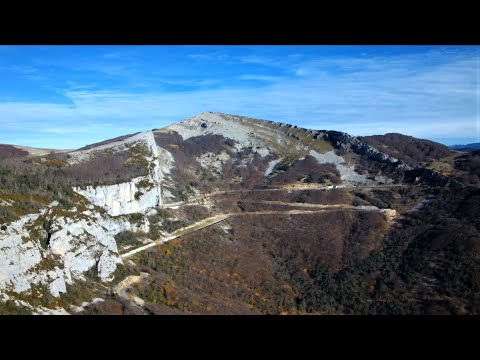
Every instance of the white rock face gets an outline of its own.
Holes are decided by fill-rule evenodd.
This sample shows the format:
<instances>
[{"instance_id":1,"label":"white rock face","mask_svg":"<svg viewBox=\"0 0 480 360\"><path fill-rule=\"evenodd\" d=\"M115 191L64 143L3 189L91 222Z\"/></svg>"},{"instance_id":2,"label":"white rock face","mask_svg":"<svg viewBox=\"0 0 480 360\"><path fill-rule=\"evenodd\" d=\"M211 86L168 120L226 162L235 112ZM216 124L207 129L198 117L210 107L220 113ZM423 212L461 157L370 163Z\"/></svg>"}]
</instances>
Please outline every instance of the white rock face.
<instances>
[{"instance_id":1,"label":"white rock face","mask_svg":"<svg viewBox=\"0 0 480 360\"><path fill-rule=\"evenodd\" d=\"M225 151L223 151L218 154L215 154L211 152L207 152L196 158L196 161L199 162L202 167L208 169L213 170L218 174L222 172L223 166L226 161L230 158L229 154Z\"/></svg>"},{"instance_id":2,"label":"white rock face","mask_svg":"<svg viewBox=\"0 0 480 360\"><path fill-rule=\"evenodd\" d=\"M63 273L60 269L56 268L56 271L53 272L57 277L48 285L49 290L52 295L58 297L61 293L65 293L67 292L66 287L65 276L64 278ZM51 272L48 272L50 276Z\"/></svg>"},{"instance_id":3,"label":"white rock face","mask_svg":"<svg viewBox=\"0 0 480 360\"><path fill-rule=\"evenodd\" d=\"M261 140L256 137L250 126L244 125L240 122L236 121L229 121L223 118L220 114L204 112L189 119L168 126L168 130L173 130L179 133L182 137L185 140L191 137L209 134L223 135L224 137L236 140L235 147L238 151L246 147L252 147L252 151L259 153L263 158L269 154L269 150L265 148ZM206 127L202 127L202 123L206 125Z\"/></svg>"},{"instance_id":4,"label":"white rock face","mask_svg":"<svg viewBox=\"0 0 480 360\"><path fill-rule=\"evenodd\" d=\"M12 206L12 202L9 200L1 200L0 198L0 205L5 206Z\"/></svg>"},{"instance_id":5,"label":"white rock face","mask_svg":"<svg viewBox=\"0 0 480 360\"><path fill-rule=\"evenodd\" d=\"M276 160L270 161L267 168L265 172L265 176L267 176L272 173L272 172L274 168L281 160L282 159L278 159Z\"/></svg>"},{"instance_id":6,"label":"white rock face","mask_svg":"<svg viewBox=\"0 0 480 360\"><path fill-rule=\"evenodd\" d=\"M72 216L55 216L50 213L51 209L47 208L38 213L24 216L19 220L7 225L7 230L0 233L0 294L7 289L16 292L28 291L32 285L39 284L46 286L52 295L57 296L66 292L66 285L71 284L78 280L85 280L84 273L92 268L97 267L98 275L102 281L107 282L113 280L112 274L121 261L114 236L124 230L138 230L139 226L130 223L128 217L122 217L112 218L89 210L81 214L71 212ZM42 221L35 223L41 216L50 220L50 237L48 250L39 245L39 239L30 239L32 229L37 232L42 228ZM49 265L52 261L59 265L53 267ZM140 224L140 228L149 224Z\"/></svg>"},{"instance_id":7,"label":"white rock face","mask_svg":"<svg viewBox=\"0 0 480 360\"><path fill-rule=\"evenodd\" d=\"M74 191L84 196L94 204L103 208L112 216L145 212L149 209L163 204L167 194L164 194L162 188L164 176L169 173L174 161L172 155L166 150L157 146L154 139L152 132L146 132L135 136L136 142L144 144L149 149L151 156L146 159L152 165L147 176L137 177L128 182L104 186L89 186L82 188L75 187ZM146 189L140 185L145 182L150 184Z\"/></svg>"},{"instance_id":8,"label":"white rock face","mask_svg":"<svg viewBox=\"0 0 480 360\"><path fill-rule=\"evenodd\" d=\"M336 155L334 151L330 151L323 154L320 154L314 150L310 150L309 155L315 158L320 164L329 163L333 163L336 167L340 174L342 180L351 183L370 184L374 182L368 178L364 175L358 174L354 169L355 165L347 166L344 159L340 156Z\"/></svg>"},{"instance_id":9,"label":"white rock face","mask_svg":"<svg viewBox=\"0 0 480 360\"><path fill-rule=\"evenodd\" d=\"M40 214L33 214L22 217L20 220L8 224L6 232L0 232L0 291L9 288L16 292L21 292L30 288L30 282L35 280L33 275L27 275L27 271L42 261L41 247L35 242L23 241L22 237L28 239L29 234L25 227L25 225L36 220Z\"/></svg>"},{"instance_id":10,"label":"white rock face","mask_svg":"<svg viewBox=\"0 0 480 360\"><path fill-rule=\"evenodd\" d=\"M107 249L105 249L100 257L98 264L98 274L102 281L106 282L111 281L114 279L111 275L116 269L117 263L121 263L121 259L113 253L112 253Z\"/></svg>"},{"instance_id":11,"label":"white rock face","mask_svg":"<svg viewBox=\"0 0 480 360\"><path fill-rule=\"evenodd\" d=\"M122 149L132 144L143 144L148 150L149 174L124 183L107 186L77 188L73 189L92 203L105 209L109 215L98 214L93 205L86 206L88 210L79 213L77 206L66 211L54 212L59 203L54 202L38 213L24 216L20 219L7 225L7 229L0 232L0 297L6 299L5 289L17 292L22 292L30 289L32 285L39 284L46 286L52 295L57 296L66 292L66 285L71 284L78 280L85 280L84 273L95 267L102 282L113 281L113 274L117 266L121 261L114 236L123 230L148 232L150 224L146 218L141 224L133 224L125 214L148 212L152 208L162 204L165 197L162 187L165 174L168 174L173 163L173 157L169 152L156 146L152 132L146 132L116 143L104 145L100 147ZM95 148L73 153L71 161L75 162L87 160L100 148ZM49 237L48 248L44 249L40 244L40 238L48 235L42 225L49 219ZM33 233L37 234L35 238L30 237Z\"/></svg>"},{"instance_id":12,"label":"white rock face","mask_svg":"<svg viewBox=\"0 0 480 360\"><path fill-rule=\"evenodd\" d=\"M106 186L89 186L83 189L79 188L73 189L78 193L84 196L89 200L96 205L106 209L109 215L115 216L119 215L136 213L155 206L162 204L161 185L155 186L149 190L141 189L137 184L145 179L141 177L128 182ZM137 192L141 194L136 197Z\"/></svg>"},{"instance_id":13,"label":"white rock face","mask_svg":"<svg viewBox=\"0 0 480 360\"><path fill-rule=\"evenodd\" d=\"M50 245L49 252L59 256L62 260L64 267L63 271L65 276L65 281L70 284L75 280L85 280L83 273L94 267L97 263L104 255L106 250L111 258L116 254L115 267L98 267L99 271L99 277L104 281L110 281L110 275L115 269L117 263L121 262L114 236L126 227L120 222L110 221L110 225L109 229L100 225L95 218L84 217L80 218L69 218L61 217L55 219L51 227L54 232L50 239ZM111 270L109 274L107 270ZM104 219L104 222L109 220Z\"/></svg>"},{"instance_id":14,"label":"white rock face","mask_svg":"<svg viewBox=\"0 0 480 360\"><path fill-rule=\"evenodd\" d=\"M38 315L71 315L63 308L51 309L40 307L41 308L37 309L35 314Z\"/></svg>"}]
</instances>

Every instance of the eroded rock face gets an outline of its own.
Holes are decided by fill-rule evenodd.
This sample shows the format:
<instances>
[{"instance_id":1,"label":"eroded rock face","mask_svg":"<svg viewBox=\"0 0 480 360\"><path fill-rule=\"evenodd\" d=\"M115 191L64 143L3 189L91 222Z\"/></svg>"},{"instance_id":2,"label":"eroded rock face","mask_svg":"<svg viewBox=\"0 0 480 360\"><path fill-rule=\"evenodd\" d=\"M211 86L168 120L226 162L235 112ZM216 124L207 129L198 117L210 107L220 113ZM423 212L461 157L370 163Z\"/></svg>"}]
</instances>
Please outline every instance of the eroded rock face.
<instances>
[{"instance_id":1,"label":"eroded rock face","mask_svg":"<svg viewBox=\"0 0 480 360\"><path fill-rule=\"evenodd\" d=\"M398 159L387 155L361 141L357 138L345 133L336 131L328 131L326 132L319 132L317 136L328 140L335 148L339 149L352 150L358 154L377 161L394 165L402 170L409 170L413 168Z\"/></svg>"},{"instance_id":2,"label":"eroded rock face","mask_svg":"<svg viewBox=\"0 0 480 360\"><path fill-rule=\"evenodd\" d=\"M152 132L145 132L143 136L138 138L138 142L144 146L149 154L145 159L149 165L149 174L146 176L139 177L127 182L112 185L100 186L89 186L82 188L75 187L74 191L84 196L94 204L103 208L112 216L137 213L142 213L150 208L162 205L167 194L163 192L163 182L165 175L169 173L173 163L173 158L171 154L163 148L157 147Z\"/></svg>"},{"instance_id":3,"label":"eroded rock face","mask_svg":"<svg viewBox=\"0 0 480 360\"><path fill-rule=\"evenodd\" d=\"M90 211L88 215L71 212L73 216L56 216L51 213L53 209L46 209L37 214L28 215L13 223L9 224L8 230L0 235L0 292L8 290L20 292L30 289L32 285L40 284L46 286L52 295L56 296L66 292L66 285L85 278L84 273L97 266L99 278L105 282L113 280L112 274L121 261L114 236L121 231L128 230L133 230L134 226L126 219L113 219ZM42 224L47 219L51 223L48 246L44 248L41 244L41 239L35 238L34 234L41 234Z\"/></svg>"},{"instance_id":4,"label":"eroded rock face","mask_svg":"<svg viewBox=\"0 0 480 360\"><path fill-rule=\"evenodd\" d=\"M38 243L34 242L24 241L24 239L28 239L29 234L24 225L34 221L38 218L39 214L31 214L23 217L19 220L9 224L8 229L4 232L0 233L0 291L9 288L16 292L20 292L30 288L30 283L35 276L27 276L27 272L41 262L42 258L41 248Z\"/></svg>"},{"instance_id":5,"label":"eroded rock face","mask_svg":"<svg viewBox=\"0 0 480 360\"><path fill-rule=\"evenodd\" d=\"M83 189L75 188L76 192L84 196L94 204L103 208L107 211L109 215L114 216L143 212L145 210L162 204L162 190L160 184L156 184L150 189L143 188L140 184L145 178L141 177L128 182L113 185L103 186L89 186Z\"/></svg>"},{"instance_id":6,"label":"eroded rock face","mask_svg":"<svg viewBox=\"0 0 480 360\"><path fill-rule=\"evenodd\" d=\"M217 113L202 113L189 119L170 125L168 129L175 131L182 136L184 141L192 137L210 134L214 134L221 135L227 138L235 140L234 146L239 152L244 148L252 148L252 151L260 154L260 156L265 157L269 154L269 150L263 146L262 141L252 132L252 128L243 124L242 121L231 121L228 115ZM234 120L239 120L234 117Z\"/></svg>"},{"instance_id":7,"label":"eroded rock face","mask_svg":"<svg viewBox=\"0 0 480 360\"><path fill-rule=\"evenodd\" d=\"M136 178L130 181L106 186L90 186L83 188L74 188L75 192L85 197L88 210L81 211L76 207L68 209L61 209L56 201L38 213L24 216L4 228L0 233L0 295L8 296L5 292L11 291L19 293L30 289L34 285L44 285L52 295L57 296L67 291L67 285L85 279L85 273L95 268L102 283L113 281L113 274L121 260L114 236L123 231L149 231L148 219L138 224L132 222L127 214L144 213L161 204L169 193L165 194L162 187L165 174L168 174L173 163L173 159L170 153L156 145L152 132L138 134L119 142L114 142L102 145L100 151L105 148L123 150L129 146L142 146L140 161L145 161L148 167L148 175ZM98 147L75 152L71 158L72 162L86 161L98 151ZM92 205L97 205L101 210Z\"/></svg>"},{"instance_id":8,"label":"eroded rock face","mask_svg":"<svg viewBox=\"0 0 480 360\"><path fill-rule=\"evenodd\" d=\"M122 215L145 212L163 202L162 186L164 175L168 173L173 162L172 155L165 150L157 147L151 132L145 132L120 141L85 150L74 152L70 160L74 162L88 161L97 152L105 148L123 150L131 146L141 146L144 151L139 159L148 165L148 175L136 178L128 182L105 186L89 186L85 188L73 188L76 192L83 196L91 203L86 211L80 212L76 207L69 209L60 209L57 203L53 203L38 213L24 216L17 221L9 224L0 233L0 293L11 291L19 293L28 290L34 285L44 285L52 295L57 296L66 292L67 285L85 279L85 272L95 268L101 281L106 282L113 280L113 274L121 260L114 236L122 231L149 231L148 221L138 224L132 224L128 216ZM95 209L91 204L97 205L105 210L107 214Z\"/></svg>"},{"instance_id":9,"label":"eroded rock face","mask_svg":"<svg viewBox=\"0 0 480 360\"><path fill-rule=\"evenodd\" d=\"M105 282L114 280L112 274L116 270L117 264L121 261L114 251L113 253L107 249L105 249L100 257L97 268L98 270L98 274L101 280Z\"/></svg>"},{"instance_id":10,"label":"eroded rock face","mask_svg":"<svg viewBox=\"0 0 480 360\"><path fill-rule=\"evenodd\" d=\"M348 183L352 183L367 184L373 183L373 181L368 179L365 175L358 174L355 170L355 165L348 166L345 161L341 156L336 155L334 151L327 152L324 154L320 154L313 150L309 151L309 155L313 157L321 164L330 163L334 164L341 176L342 180Z\"/></svg>"}]
</instances>

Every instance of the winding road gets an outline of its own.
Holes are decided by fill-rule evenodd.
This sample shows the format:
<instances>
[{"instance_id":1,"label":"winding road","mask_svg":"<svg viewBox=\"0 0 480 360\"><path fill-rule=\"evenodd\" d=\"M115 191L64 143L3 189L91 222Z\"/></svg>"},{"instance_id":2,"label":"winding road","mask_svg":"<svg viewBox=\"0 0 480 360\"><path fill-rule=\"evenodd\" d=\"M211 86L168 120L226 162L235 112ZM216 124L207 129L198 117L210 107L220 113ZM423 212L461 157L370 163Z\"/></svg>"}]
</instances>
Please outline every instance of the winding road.
<instances>
[{"instance_id":1,"label":"winding road","mask_svg":"<svg viewBox=\"0 0 480 360\"><path fill-rule=\"evenodd\" d=\"M380 209L374 206L355 206L348 204L339 204L331 205L304 203L292 203L273 201L258 201L258 203L274 204L279 205L285 205L295 207L304 207L317 208L314 210L299 209L293 210L275 210L248 212L242 212L222 214L218 214L177 230L165 237L161 238L146 245L137 248L119 256L123 259L128 258L138 253L150 248L180 237L194 232L223 221L229 218L237 216L250 216L273 215L297 215L322 213L327 211L342 210L365 211L378 211L383 212L392 211L389 209ZM387 212L387 217L390 216Z\"/></svg>"},{"instance_id":2,"label":"winding road","mask_svg":"<svg viewBox=\"0 0 480 360\"><path fill-rule=\"evenodd\" d=\"M403 188L411 186L409 185L400 184L380 185L358 185L356 186L352 185L344 186L346 185L330 186L322 186L315 184L290 184L285 186L268 188L246 189L215 191L210 193L189 197L187 201L184 201L167 204L163 204L161 208L176 208L180 206L191 205L196 205L201 200L220 195L240 193L265 192L297 191L314 190L345 190L368 189Z\"/></svg>"}]
</instances>

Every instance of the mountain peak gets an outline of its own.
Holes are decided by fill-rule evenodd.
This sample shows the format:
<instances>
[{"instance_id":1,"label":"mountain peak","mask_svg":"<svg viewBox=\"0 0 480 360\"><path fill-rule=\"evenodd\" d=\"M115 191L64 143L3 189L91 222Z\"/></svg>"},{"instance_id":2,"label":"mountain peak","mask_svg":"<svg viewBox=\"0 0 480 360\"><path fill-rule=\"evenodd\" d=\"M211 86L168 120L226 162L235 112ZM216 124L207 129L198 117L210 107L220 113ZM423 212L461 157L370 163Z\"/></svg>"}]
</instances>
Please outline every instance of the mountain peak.
<instances>
[{"instance_id":1,"label":"mountain peak","mask_svg":"<svg viewBox=\"0 0 480 360\"><path fill-rule=\"evenodd\" d=\"M29 299L25 306L29 312L40 313L39 303L50 311L86 311L74 296L85 289L90 299L105 298L106 307L117 299L128 304L129 298L123 297L132 279L142 279L142 286L131 291L147 291L139 295L150 314L169 286L169 296L177 291L151 265L171 268L161 247L167 241L182 237L175 245L176 249L187 246L181 253L170 248L168 258L188 255L178 263L186 263L193 271L184 276L186 267L175 268L169 276L183 276L182 281L195 283L204 276L205 268L213 274L225 273L224 262L218 273L211 259L224 258L234 252L228 276L221 283L257 278L258 270L275 260L269 256L274 251L285 252L288 261L306 244L300 255L279 278L284 279L297 264L300 282L297 289L311 285L308 274L311 265L331 262L332 270L352 266L379 243L398 214L414 208L417 216L439 191L447 193L456 180L422 166L426 162L441 170L442 160L454 171L458 165L469 184L475 182L478 156L474 153L454 161L450 154L421 140L393 134L364 138L351 136L343 132L307 129L294 125L238 115L206 111L165 128L125 135L86 146L75 151L51 153L36 149L24 150L8 145L0 146L0 312L12 312L12 307L4 302ZM258 245L254 255L242 259L236 252ZM429 220L432 213L442 213L435 208L424 215ZM187 311L194 312L205 306L196 304ZM115 298L104 287L113 286ZM198 253L201 263L192 264ZM263 252L263 245L274 247ZM457 187L454 199L463 188ZM65 309L51 307L73 305ZM428 195L429 187L437 187ZM297 295L290 299L295 305ZM223 288L214 284L215 291ZM275 279L273 272L267 279Z\"/></svg>"}]
</instances>

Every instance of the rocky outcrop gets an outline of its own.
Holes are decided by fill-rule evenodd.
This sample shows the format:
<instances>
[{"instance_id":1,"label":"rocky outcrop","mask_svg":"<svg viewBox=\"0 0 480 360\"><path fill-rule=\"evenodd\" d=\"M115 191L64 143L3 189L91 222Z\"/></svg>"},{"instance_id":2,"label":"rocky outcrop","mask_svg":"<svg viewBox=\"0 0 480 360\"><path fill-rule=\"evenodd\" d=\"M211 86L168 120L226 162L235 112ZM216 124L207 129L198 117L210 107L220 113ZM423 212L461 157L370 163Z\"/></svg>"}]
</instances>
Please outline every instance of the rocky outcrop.
<instances>
[{"instance_id":1,"label":"rocky outcrop","mask_svg":"<svg viewBox=\"0 0 480 360\"><path fill-rule=\"evenodd\" d=\"M76 192L84 196L94 204L103 208L107 211L110 216L115 216L142 212L152 207L158 206L162 204L162 191L161 184L155 184L150 189L142 187L141 184L146 178L141 177L128 182L113 185L103 186L88 186L83 189L79 188L75 188ZM146 184L152 184L148 182Z\"/></svg>"},{"instance_id":2,"label":"rocky outcrop","mask_svg":"<svg viewBox=\"0 0 480 360\"><path fill-rule=\"evenodd\" d=\"M75 187L74 191L84 196L94 204L105 209L109 215L114 216L145 212L150 208L159 206L163 204L165 196L163 189L163 182L165 175L169 173L173 163L173 158L171 154L163 148L157 147L152 132L141 133L143 136L136 135L136 143L144 147L148 155L145 159L149 165L149 171L148 175L132 179L131 181L112 185L98 186Z\"/></svg>"},{"instance_id":3,"label":"rocky outcrop","mask_svg":"<svg viewBox=\"0 0 480 360\"><path fill-rule=\"evenodd\" d=\"M184 141L192 137L200 136L210 134L217 135L221 135L226 138L234 140L233 146L239 151L245 148L250 148L253 152L257 152L260 156L265 157L269 154L269 150L264 145L261 139L258 138L257 134L253 133L251 126L241 121L240 117L226 114L205 112L188 119L168 126L167 129L175 131L182 136Z\"/></svg>"},{"instance_id":4,"label":"rocky outcrop","mask_svg":"<svg viewBox=\"0 0 480 360\"><path fill-rule=\"evenodd\" d=\"M359 174L355 171L355 165L348 166L343 158L339 156L333 151L326 152L325 154L320 154L313 150L310 150L309 155L315 158L320 164L324 164L329 163L334 164L341 176L341 180L342 180L348 183L367 184L373 183L366 176Z\"/></svg>"},{"instance_id":5,"label":"rocky outcrop","mask_svg":"<svg viewBox=\"0 0 480 360\"><path fill-rule=\"evenodd\" d=\"M42 261L42 251L39 243L23 240L28 239L30 234L25 225L35 221L41 215L37 214L23 216L20 220L10 223L6 231L0 233L0 292L7 289L11 289L12 291L19 292L29 289L31 282L41 282L44 276L40 274L29 274L28 271L33 268Z\"/></svg>"},{"instance_id":6,"label":"rocky outcrop","mask_svg":"<svg viewBox=\"0 0 480 360\"><path fill-rule=\"evenodd\" d=\"M335 131L327 131L325 132L319 132L317 135L330 142L332 146L338 149L351 150L356 153L376 161L393 165L402 170L409 170L413 168L398 159L390 156L364 143L357 138L346 133Z\"/></svg>"},{"instance_id":7,"label":"rocky outcrop","mask_svg":"<svg viewBox=\"0 0 480 360\"><path fill-rule=\"evenodd\" d=\"M28 215L13 223L9 224L7 231L0 234L0 292L8 290L15 292L21 292L30 289L32 285L40 284L46 287L52 295L57 296L61 293L66 292L66 285L71 284L78 280L85 280L84 273L95 267L101 281L107 282L113 279L112 275L117 266L121 262L114 236L118 233L125 230L137 230L125 217L114 218L91 211L86 211L82 213L62 211L62 215L57 214L56 208L43 209L39 214ZM46 234L41 232L46 221L50 224L48 244L41 244Z\"/></svg>"},{"instance_id":8,"label":"rocky outcrop","mask_svg":"<svg viewBox=\"0 0 480 360\"><path fill-rule=\"evenodd\" d=\"M100 257L97 268L98 270L98 275L102 281L109 281L113 280L112 274L116 269L117 263L121 262L116 253L112 253L109 249L105 249Z\"/></svg>"},{"instance_id":9,"label":"rocky outcrop","mask_svg":"<svg viewBox=\"0 0 480 360\"><path fill-rule=\"evenodd\" d=\"M136 178L128 182L103 186L75 187L74 191L85 197L87 210L81 211L77 208L65 209L53 203L38 213L24 216L4 228L0 233L0 294L7 296L6 292L11 291L18 293L28 290L34 285L43 285L52 295L57 296L67 291L67 285L85 279L85 273L95 269L101 282L113 281L113 274L121 261L114 236L123 231L149 231L148 220L134 225L127 214L141 213L162 204L165 196L162 186L165 174L169 172L173 162L172 155L162 148L158 148L151 132L145 132L123 140L123 142L112 142L100 145L102 152L106 147L122 151L132 146L141 147L140 161L146 162L149 175ZM70 158L71 162L87 161L100 149L97 147L75 152ZM94 204L103 209L97 209Z\"/></svg>"},{"instance_id":10,"label":"rocky outcrop","mask_svg":"<svg viewBox=\"0 0 480 360\"><path fill-rule=\"evenodd\" d=\"M405 172L405 181L411 183L428 186L435 187L441 187L460 188L464 186L461 183L454 179L441 174L438 172L424 168L419 167Z\"/></svg>"},{"instance_id":11,"label":"rocky outcrop","mask_svg":"<svg viewBox=\"0 0 480 360\"><path fill-rule=\"evenodd\" d=\"M288 129L302 130L309 137L329 142L334 148L349 151L349 150L373 160L383 163L386 163L394 166L401 170L410 170L413 168L397 158L390 156L363 142L357 138L346 133L337 131L319 130L306 129L288 124L270 121L268 123Z\"/></svg>"}]
</instances>

